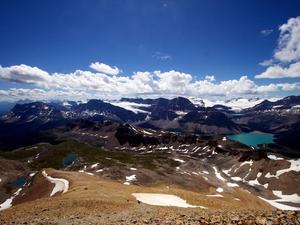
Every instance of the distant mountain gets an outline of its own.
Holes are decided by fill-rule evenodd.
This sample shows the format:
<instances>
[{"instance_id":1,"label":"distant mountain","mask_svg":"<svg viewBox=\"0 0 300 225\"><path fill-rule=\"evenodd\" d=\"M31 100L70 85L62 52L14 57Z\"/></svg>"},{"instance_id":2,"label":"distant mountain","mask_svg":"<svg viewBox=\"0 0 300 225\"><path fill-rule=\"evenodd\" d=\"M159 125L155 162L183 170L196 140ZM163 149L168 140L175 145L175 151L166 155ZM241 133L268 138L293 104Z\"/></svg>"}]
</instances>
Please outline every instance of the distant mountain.
<instances>
[{"instance_id":1,"label":"distant mountain","mask_svg":"<svg viewBox=\"0 0 300 225\"><path fill-rule=\"evenodd\" d=\"M78 118L79 117L84 117L86 118L91 117L91 118L96 116L97 115L103 116L110 119L124 121L128 122L132 122L145 119L146 115L139 113L137 114L131 111L125 109L100 100L93 99L85 103L80 104L75 107L74 106L74 111Z\"/></svg>"},{"instance_id":2,"label":"distant mountain","mask_svg":"<svg viewBox=\"0 0 300 225\"><path fill-rule=\"evenodd\" d=\"M31 100L26 99L24 100L15 101L11 102L5 101L0 101L0 116L7 113L17 104L24 104L32 102Z\"/></svg>"},{"instance_id":3,"label":"distant mountain","mask_svg":"<svg viewBox=\"0 0 300 225\"><path fill-rule=\"evenodd\" d=\"M254 106L236 112L228 105L217 104L208 106L203 106L203 104L194 104L191 100L181 97L170 99L163 98L151 99L136 99L124 98L119 101L107 102L97 99L92 99L85 103L78 103L74 101L32 102L23 104L17 104L7 113L0 120L0 145L8 140L12 140L16 136L24 141L29 140L39 132L44 131L61 126L65 126L68 122L80 119L103 122L106 121L113 121L122 124L124 123L133 124L140 127L147 128L185 133L196 133L202 135L215 135L220 134L224 135L238 132L255 130L279 134L288 134L295 136L293 132L296 123L300 122L300 96L290 96L285 98L273 101L253 99L249 102L260 102ZM245 102L245 99L236 99L231 102ZM286 140L286 138L281 138L281 140Z\"/></svg>"},{"instance_id":4,"label":"distant mountain","mask_svg":"<svg viewBox=\"0 0 300 225\"><path fill-rule=\"evenodd\" d=\"M296 109L300 109L300 96L289 96L282 99L275 101L264 100L264 101L254 106L243 110L243 112L253 112L271 110L277 110Z\"/></svg>"},{"instance_id":5,"label":"distant mountain","mask_svg":"<svg viewBox=\"0 0 300 225\"><path fill-rule=\"evenodd\" d=\"M0 115L2 115L9 112L14 106L16 104L13 102L0 102Z\"/></svg>"},{"instance_id":6,"label":"distant mountain","mask_svg":"<svg viewBox=\"0 0 300 225\"><path fill-rule=\"evenodd\" d=\"M219 105L225 106L229 108L234 111L240 111L244 109L252 107L262 102L265 99L255 98L235 98L228 100L212 100L204 99L190 98L191 101L196 105L198 105L208 107L221 106Z\"/></svg>"}]
</instances>

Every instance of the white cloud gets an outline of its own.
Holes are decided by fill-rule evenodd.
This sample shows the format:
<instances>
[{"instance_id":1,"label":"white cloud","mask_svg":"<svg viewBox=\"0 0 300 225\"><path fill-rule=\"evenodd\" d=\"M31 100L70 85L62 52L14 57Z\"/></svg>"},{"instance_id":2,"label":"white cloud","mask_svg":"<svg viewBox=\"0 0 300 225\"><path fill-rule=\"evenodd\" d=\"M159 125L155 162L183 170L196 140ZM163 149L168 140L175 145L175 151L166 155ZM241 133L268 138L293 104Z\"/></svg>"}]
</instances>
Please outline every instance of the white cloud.
<instances>
[{"instance_id":1,"label":"white cloud","mask_svg":"<svg viewBox=\"0 0 300 225\"><path fill-rule=\"evenodd\" d=\"M206 75L205 78L205 80L211 81L211 82L215 81L215 79L214 75Z\"/></svg>"},{"instance_id":2,"label":"white cloud","mask_svg":"<svg viewBox=\"0 0 300 225\"><path fill-rule=\"evenodd\" d=\"M274 57L279 60L285 62L291 62L300 59L300 17L295 17L297 18L290 18L287 23L282 25L279 27L280 33L279 39L278 42L278 47L275 52Z\"/></svg>"},{"instance_id":3,"label":"white cloud","mask_svg":"<svg viewBox=\"0 0 300 225\"><path fill-rule=\"evenodd\" d=\"M295 18L291 18L284 24L279 27L280 34L278 41L278 45L275 51L272 59L263 61L260 65L269 67L266 70L260 74L256 75L255 78L267 78L271 79L284 78L291 78L300 77L300 16Z\"/></svg>"},{"instance_id":4,"label":"white cloud","mask_svg":"<svg viewBox=\"0 0 300 225\"><path fill-rule=\"evenodd\" d=\"M281 83L283 84L278 84L279 87L284 91L292 91L299 90L300 88L300 83Z\"/></svg>"},{"instance_id":5,"label":"white cloud","mask_svg":"<svg viewBox=\"0 0 300 225\"><path fill-rule=\"evenodd\" d=\"M274 64L274 60L272 59L268 59L270 60L264 60L264 61L259 63L259 65L264 66L270 66Z\"/></svg>"},{"instance_id":6,"label":"white cloud","mask_svg":"<svg viewBox=\"0 0 300 225\"><path fill-rule=\"evenodd\" d=\"M37 101L42 100L58 100L56 99L65 100L79 100L91 98L92 96L87 94L84 92L69 91L49 90L40 89L36 88L32 89L24 88L11 88L7 90L0 90L0 99L4 101L16 101L22 99L28 99Z\"/></svg>"},{"instance_id":7,"label":"white cloud","mask_svg":"<svg viewBox=\"0 0 300 225\"><path fill-rule=\"evenodd\" d=\"M167 60L171 60L172 58L172 56L168 54L162 53L158 51L156 52L152 55L152 57L163 61Z\"/></svg>"},{"instance_id":8,"label":"white cloud","mask_svg":"<svg viewBox=\"0 0 300 225\"><path fill-rule=\"evenodd\" d=\"M130 76L113 76L102 73L87 71L77 70L73 72L64 74L60 73L54 73L50 74L36 67L32 67L24 65L19 66L1 67L0 78L8 81L17 82L34 85L34 89L18 88L13 88L6 90L0 90L0 98L9 100L23 99L27 98L37 100L65 99L84 100L92 98L116 99L122 97L170 97L179 96L210 97L214 96L233 97L239 97L245 95L256 95L265 94L278 91L285 91L300 90L300 83L291 83L260 85L257 84L246 76L243 76L238 79L227 80L219 82L215 81L214 76L206 76L204 80L197 80L190 74L172 70L165 72L160 71L148 72L137 72Z\"/></svg>"},{"instance_id":9,"label":"white cloud","mask_svg":"<svg viewBox=\"0 0 300 225\"><path fill-rule=\"evenodd\" d=\"M7 81L21 83L29 83L27 84L36 83L42 83L49 80L50 77L48 73L36 67L32 67L22 64L20 65L16 65L8 67L4 67L0 66L0 78Z\"/></svg>"},{"instance_id":10,"label":"white cloud","mask_svg":"<svg viewBox=\"0 0 300 225\"><path fill-rule=\"evenodd\" d=\"M122 71L118 69L120 68L115 67L117 66L112 67L106 64L98 62L95 62L90 64L90 68L91 68L98 72L111 75L117 75Z\"/></svg>"},{"instance_id":11,"label":"white cloud","mask_svg":"<svg viewBox=\"0 0 300 225\"><path fill-rule=\"evenodd\" d=\"M262 30L260 33L264 36L269 36L273 31L273 29L264 29L266 30Z\"/></svg>"},{"instance_id":12,"label":"white cloud","mask_svg":"<svg viewBox=\"0 0 300 225\"><path fill-rule=\"evenodd\" d=\"M274 79L278 78L289 77L293 78L300 77L300 62L295 63L291 64L287 67L283 67L279 65L274 65L267 68L266 71L260 74L255 76L255 78L267 78Z\"/></svg>"}]
</instances>

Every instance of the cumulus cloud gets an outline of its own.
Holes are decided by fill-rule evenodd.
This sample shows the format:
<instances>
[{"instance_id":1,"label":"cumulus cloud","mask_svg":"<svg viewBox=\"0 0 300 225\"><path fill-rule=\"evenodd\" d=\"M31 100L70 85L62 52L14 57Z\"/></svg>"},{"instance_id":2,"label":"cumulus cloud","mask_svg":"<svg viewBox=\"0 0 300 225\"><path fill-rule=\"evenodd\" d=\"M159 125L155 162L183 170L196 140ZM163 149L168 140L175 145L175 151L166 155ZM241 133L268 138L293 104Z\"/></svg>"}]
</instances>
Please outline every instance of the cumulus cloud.
<instances>
[{"instance_id":1,"label":"cumulus cloud","mask_svg":"<svg viewBox=\"0 0 300 225\"><path fill-rule=\"evenodd\" d=\"M215 81L215 79L214 75L206 75L205 78L205 80L211 81L211 82Z\"/></svg>"},{"instance_id":2,"label":"cumulus cloud","mask_svg":"<svg viewBox=\"0 0 300 225\"><path fill-rule=\"evenodd\" d=\"M38 68L25 65L18 65L20 66L1 67L0 78L8 81L34 85L34 89L18 88L13 88L6 90L0 90L0 98L9 100L23 99L27 98L36 100L65 99L84 100L94 98L117 99L121 97L155 97L160 96L162 97L185 96L208 97L213 96L236 97L244 95L256 95L279 91L291 91L300 89L300 83L286 83L278 84L258 85L252 80L245 76L235 79L216 82L214 76L207 76L202 80L197 80L190 74L173 70L164 72L160 71L147 72L136 72L130 76L112 76L103 73L79 70L69 73L49 73Z\"/></svg>"},{"instance_id":3,"label":"cumulus cloud","mask_svg":"<svg viewBox=\"0 0 300 225\"><path fill-rule=\"evenodd\" d=\"M291 62L300 59L300 17L295 17L297 18L290 18L287 23L282 25L279 27L280 33L279 39L278 42L278 47L275 52L274 57L279 60L285 62Z\"/></svg>"},{"instance_id":4,"label":"cumulus cloud","mask_svg":"<svg viewBox=\"0 0 300 225\"><path fill-rule=\"evenodd\" d=\"M0 66L0 78L7 81L21 83L29 83L27 84L36 83L41 83L46 82L48 81L50 77L48 73L36 67L27 66L27 65L22 64L20 65L16 65L8 67L4 67Z\"/></svg>"},{"instance_id":5,"label":"cumulus cloud","mask_svg":"<svg viewBox=\"0 0 300 225\"><path fill-rule=\"evenodd\" d=\"M113 67L103 63L97 62L95 62L90 64L90 68L91 68L98 72L111 75L118 75L121 71L120 69L115 66L113 66Z\"/></svg>"},{"instance_id":6,"label":"cumulus cloud","mask_svg":"<svg viewBox=\"0 0 300 225\"><path fill-rule=\"evenodd\" d=\"M36 101L59 100L57 99L64 100L73 100L78 101L80 100L92 98L94 96L82 91L71 91L51 90L47 90L36 88L31 89L27 88L11 88L7 90L0 90L0 99L6 101L16 101L22 99L28 99Z\"/></svg>"},{"instance_id":7,"label":"cumulus cloud","mask_svg":"<svg viewBox=\"0 0 300 225\"><path fill-rule=\"evenodd\" d=\"M283 67L280 65L274 65L267 68L266 71L260 74L255 76L255 78L268 78L273 79L285 77L289 77L293 78L300 77L300 62L295 63L291 64L287 67Z\"/></svg>"},{"instance_id":8,"label":"cumulus cloud","mask_svg":"<svg viewBox=\"0 0 300 225\"><path fill-rule=\"evenodd\" d=\"M259 65L263 66L267 66L265 67L270 66L274 64L274 60L272 59L268 59L270 60L265 60L259 63Z\"/></svg>"},{"instance_id":9,"label":"cumulus cloud","mask_svg":"<svg viewBox=\"0 0 300 225\"><path fill-rule=\"evenodd\" d=\"M266 70L260 74L256 75L255 78L268 78L272 79L279 78L287 78L287 77L291 78L300 77L300 21L300 17L294 17L296 18L291 18L284 24L279 27L280 34L278 40L278 45L275 51L272 59L263 61L260 65L269 67Z\"/></svg>"},{"instance_id":10,"label":"cumulus cloud","mask_svg":"<svg viewBox=\"0 0 300 225\"><path fill-rule=\"evenodd\" d=\"M266 30L261 30L261 32L260 33L264 36L269 36L273 31L273 29L264 29Z\"/></svg>"}]
</instances>

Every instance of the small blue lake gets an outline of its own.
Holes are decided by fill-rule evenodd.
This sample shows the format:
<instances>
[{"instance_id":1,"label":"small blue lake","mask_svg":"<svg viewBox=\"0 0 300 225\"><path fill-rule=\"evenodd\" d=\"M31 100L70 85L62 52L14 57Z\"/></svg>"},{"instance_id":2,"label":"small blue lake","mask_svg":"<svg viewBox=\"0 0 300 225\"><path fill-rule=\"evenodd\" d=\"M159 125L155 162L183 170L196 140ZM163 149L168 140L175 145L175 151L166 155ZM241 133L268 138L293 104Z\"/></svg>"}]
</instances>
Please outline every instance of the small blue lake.
<instances>
[{"instance_id":1,"label":"small blue lake","mask_svg":"<svg viewBox=\"0 0 300 225\"><path fill-rule=\"evenodd\" d=\"M78 157L76 154L72 153L71 153L65 157L63 161L63 166L66 166L64 167L71 165Z\"/></svg>"},{"instance_id":2,"label":"small blue lake","mask_svg":"<svg viewBox=\"0 0 300 225\"><path fill-rule=\"evenodd\" d=\"M17 178L14 182L14 186L20 187L25 185L27 181L26 178L27 177L21 177Z\"/></svg>"},{"instance_id":3,"label":"small blue lake","mask_svg":"<svg viewBox=\"0 0 300 225\"><path fill-rule=\"evenodd\" d=\"M274 140L274 136L273 134L257 132L251 132L247 133L242 133L238 134L230 135L228 137L230 140L237 141L244 144L249 146L258 147L259 144L267 144L274 143L273 138Z\"/></svg>"}]
</instances>

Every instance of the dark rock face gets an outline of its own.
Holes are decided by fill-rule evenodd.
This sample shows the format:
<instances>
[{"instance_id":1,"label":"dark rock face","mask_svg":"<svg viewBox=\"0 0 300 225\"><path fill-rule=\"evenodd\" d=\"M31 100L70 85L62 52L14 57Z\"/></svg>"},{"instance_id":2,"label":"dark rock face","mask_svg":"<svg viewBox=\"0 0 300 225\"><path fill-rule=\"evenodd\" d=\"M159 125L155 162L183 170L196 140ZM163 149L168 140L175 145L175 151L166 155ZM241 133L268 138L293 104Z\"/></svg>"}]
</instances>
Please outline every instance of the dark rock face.
<instances>
[{"instance_id":1,"label":"dark rock face","mask_svg":"<svg viewBox=\"0 0 300 225\"><path fill-rule=\"evenodd\" d=\"M190 122L208 125L214 126L225 127L232 127L236 128L239 126L236 124L229 118L223 113L216 110L212 110L210 111L193 111L186 114L180 121L182 123Z\"/></svg>"},{"instance_id":2,"label":"dark rock face","mask_svg":"<svg viewBox=\"0 0 300 225\"><path fill-rule=\"evenodd\" d=\"M130 111L117 106L115 106L109 103L106 103L100 100L94 100L91 100L86 103L80 104L76 107L75 106L75 111L80 114L84 111L93 111L100 114L113 119L124 121L129 121L133 122L134 121L142 120L146 117L145 116L144 114L136 114Z\"/></svg>"},{"instance_id":3,"label":"dark rock face","mask_svg":"<svg viewBox=\"0 0 300 225\"><path fill-rule=\"evenodd\" d=\"M16 104L14 108L11 111L13 115L13 116L18 117L20 123L21 122L28 122L28 120L36 119L41 120L50 120L48 119L54 120L58 120L63 118L62 112L53 106L42 102L32 102L34 103L22 104Z\"/></svg>"},{"instance_id":4,"label":"dark rock face","mask_svg":"<svg viewBox=\"0 0 300 225\"><path fill-rule=\"evenodd\" d=\"M275 142L281 145L284 145L292 149L294 149L298 151L300 155L299 141L300 133L300 121L292 125L285 131L281 132L276 135L275 136Z\"/></svg>"},{"instance_id":5,"label":"dark rock face","mask_svg":"<svg viewBox=\"0 0 300 225\"><path fill-rule=\"evenodd\" d=\"M140 133L135 132L131 127L131 126L127 124L128 125L122 125L118 127L116 132L115 135L121 146L127 143L132 146L146 145L156 145L160 143L160 142L157 137L152 137L146 136Z\"/></svg>"},{"instance_id":6,"label":"dark rock face","mask_svg":"<svg viewBox=\"0 0 300 225\"><path fill-rule=\"evenodd\" d=\"M121 101L132 102L140 104L146 104L151 106L149 107L144 107L140 108L151 113L151 116L156 117L159 112L189 111L197 109L196 108L196 107L191 101L186 98L180 97L179 97L169 100L164 98L150 99L143 99L139 98L135 99L129 98L122 98Z\"/></svg>"}]
</instances>

